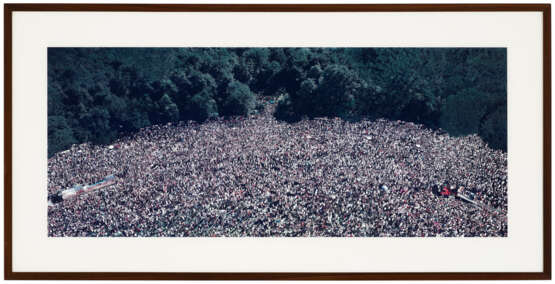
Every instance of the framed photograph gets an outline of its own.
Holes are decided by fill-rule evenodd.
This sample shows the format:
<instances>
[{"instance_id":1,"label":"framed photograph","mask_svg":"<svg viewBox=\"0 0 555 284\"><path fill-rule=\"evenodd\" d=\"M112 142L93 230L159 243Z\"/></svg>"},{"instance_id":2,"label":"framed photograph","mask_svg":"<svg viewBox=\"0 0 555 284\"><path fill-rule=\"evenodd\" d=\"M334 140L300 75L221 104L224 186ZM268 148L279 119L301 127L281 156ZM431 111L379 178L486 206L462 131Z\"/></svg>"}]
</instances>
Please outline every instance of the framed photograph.
<instances>
[{"instance_id":1,"label":"framed photograph","mask_svg":"<svg viewBox=\"0 0 555 284\"><path fill-rule=\"evenodd\" d=\"M213 279L394 280L551 279L551 8L549 4L332 4L227 4L159 4L5 4L4 11L5 258L5 279L89 279L148 280Z\"/></svg>"}]
</instances>

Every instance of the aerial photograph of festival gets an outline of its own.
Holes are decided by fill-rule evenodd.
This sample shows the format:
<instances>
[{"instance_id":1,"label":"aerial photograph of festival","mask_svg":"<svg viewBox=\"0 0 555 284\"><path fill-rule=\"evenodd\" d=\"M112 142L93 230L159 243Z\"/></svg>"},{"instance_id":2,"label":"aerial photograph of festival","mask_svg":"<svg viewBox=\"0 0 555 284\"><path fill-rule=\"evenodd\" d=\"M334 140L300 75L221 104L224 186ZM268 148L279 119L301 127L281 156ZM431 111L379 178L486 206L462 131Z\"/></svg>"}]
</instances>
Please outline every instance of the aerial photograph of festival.
<instances>
[{"instance_id":1,"label":"aerial photograph of festival","mask_svg":"<svg viewBox=\"0 0 555 284\"><path fill-rule=\"evenodd\" d=\"M507 48L306 48L284 47L254 48L69 48L49 47L48 52L48 183L44 201L48 203L47 226L49 237L508 237L507 158Z\"/></svg>"}]
</instances>

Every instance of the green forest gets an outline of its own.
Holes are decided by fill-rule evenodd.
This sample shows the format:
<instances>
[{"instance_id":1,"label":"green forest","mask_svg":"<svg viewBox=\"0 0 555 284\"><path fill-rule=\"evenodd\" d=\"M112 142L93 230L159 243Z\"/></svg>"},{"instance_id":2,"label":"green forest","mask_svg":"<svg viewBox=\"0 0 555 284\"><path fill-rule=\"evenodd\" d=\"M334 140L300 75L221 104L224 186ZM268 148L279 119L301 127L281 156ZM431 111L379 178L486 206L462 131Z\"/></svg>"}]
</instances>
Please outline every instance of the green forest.
<instances>
[{"instance_id":1,"label":"green forest","mask_svg":"<svg viewBox=\"0 0 555 284\"><path fill-rule=\"evenodd\" d=\"M268 101L277 104L274 115L276 119L289 123L319 117L338 117L350 121L381 118L419 123L433 129L442 129L453 136L477 134L492 148L507 151L507 53L505 48L48 48L48 157L79 143L107 144L122 136L131 134L144 127L162 123L191 120L202 122L220 117L243 116L261 112Z\"/></svg>"}]
</instances>

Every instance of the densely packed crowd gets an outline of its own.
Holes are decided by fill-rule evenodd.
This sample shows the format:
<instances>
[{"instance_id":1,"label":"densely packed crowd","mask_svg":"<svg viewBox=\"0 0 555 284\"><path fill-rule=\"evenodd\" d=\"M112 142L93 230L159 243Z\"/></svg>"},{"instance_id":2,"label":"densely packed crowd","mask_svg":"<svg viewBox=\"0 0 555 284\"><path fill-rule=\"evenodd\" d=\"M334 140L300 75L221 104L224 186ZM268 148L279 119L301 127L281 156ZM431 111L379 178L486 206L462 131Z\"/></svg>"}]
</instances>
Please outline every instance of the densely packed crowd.
<instances>
[{"instance_id":1,"label":"densely packed crowd","mask_svg":"<svg viewBox=\"0 0 555 284\"><path fill-rule=\"evenodd\" d=\"M57 154L48 161L48 194L76 185L95 183L111 173L117 177L116 185L51 206L48 210L48 236L344 236L416 237L433 236L507 236L507 154L490 148L476 135L456 138L412 123L382 120L351 123L336 119L314 119L291 124L278 122L269 115L259 115L243 119L215 120L203 124L187 123L149 127L132 136L119 140L116 148L83 144ZM476 200L491 209L479 208L459 199L436 196L431 189L446 182L457 187L463 187L476 192Z\"/></svg>"}]
</instances>

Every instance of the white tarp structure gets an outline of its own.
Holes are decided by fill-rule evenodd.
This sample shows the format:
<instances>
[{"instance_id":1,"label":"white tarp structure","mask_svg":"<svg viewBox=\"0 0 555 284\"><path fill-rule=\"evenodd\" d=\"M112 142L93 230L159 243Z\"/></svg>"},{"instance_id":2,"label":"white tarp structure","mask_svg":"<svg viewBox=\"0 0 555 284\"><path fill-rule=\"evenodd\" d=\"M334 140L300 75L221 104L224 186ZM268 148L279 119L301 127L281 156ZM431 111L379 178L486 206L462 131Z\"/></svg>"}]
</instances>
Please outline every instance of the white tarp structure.
<instances>
[{"instance_id":1,"label":"white tarp structure","mask_svg":"<svg viewBox=\"0 0 555 284\"><path fill-rule=\"evenodd\" d=\"M73 198L80 194L86 193L112 185L116 183L116 180L114 175L109 175L102 180L96 183L84 186L78 185L75 186L69 189L63 190L60 194L63 200L67 200L68 199Z\"/></svg>"},{"instance_id":2,"label":"white tarp structure","mask_svg":"<svg viewBox=\"0 0 555 284\"><path fill-rule=\"evenodd\" d=\"M70 188L72 189L69 189L62 191L62 197L64 200L75 197L77 193L75 188Z\"/></svg>"}]
</instances>

